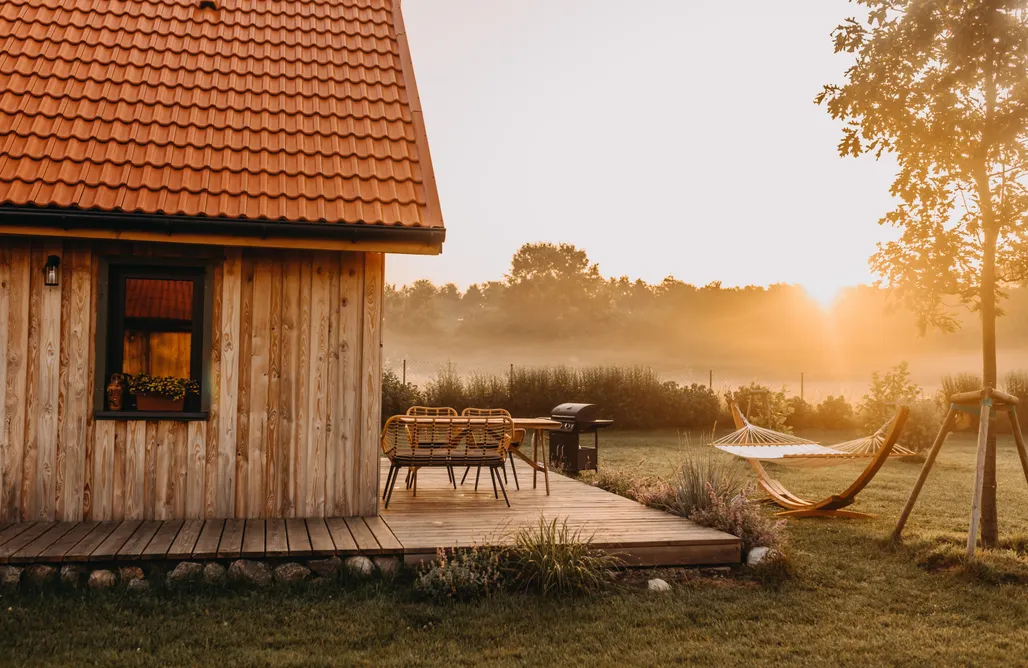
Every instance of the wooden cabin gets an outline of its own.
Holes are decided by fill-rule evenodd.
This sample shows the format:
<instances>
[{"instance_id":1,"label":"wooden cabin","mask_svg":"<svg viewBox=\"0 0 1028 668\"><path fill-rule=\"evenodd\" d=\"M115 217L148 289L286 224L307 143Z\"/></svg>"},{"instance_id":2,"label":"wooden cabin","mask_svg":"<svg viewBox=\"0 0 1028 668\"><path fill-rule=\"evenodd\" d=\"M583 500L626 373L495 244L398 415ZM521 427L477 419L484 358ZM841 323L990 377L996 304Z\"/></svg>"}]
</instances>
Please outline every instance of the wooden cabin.
<instances>
[{"instance_id":1,"label":"wooden cabin","mask_svg":"<svg viewBox=\"0 0 1028 668\"><path fill-rule=\"evenodd\" d=\"M387 253L439 254L445 234L399 0L341 0L257 2L246 0L5 0L0 5L0 399L0 521L364 516L378 513L382 293ZM179 403L153 392L130 393L144 375L174 379L191 389Z\"/></svg>"}]
</instances>

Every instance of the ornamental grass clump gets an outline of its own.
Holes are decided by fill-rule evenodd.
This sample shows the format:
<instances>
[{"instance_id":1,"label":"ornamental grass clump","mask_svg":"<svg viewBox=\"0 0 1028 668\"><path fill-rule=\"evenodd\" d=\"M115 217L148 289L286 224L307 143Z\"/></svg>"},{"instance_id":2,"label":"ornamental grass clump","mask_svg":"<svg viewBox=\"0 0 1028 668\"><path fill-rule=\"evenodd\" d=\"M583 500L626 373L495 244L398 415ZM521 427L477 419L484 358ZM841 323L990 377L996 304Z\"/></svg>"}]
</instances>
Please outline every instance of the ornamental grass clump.
<instances>
[{"instance_id":1,"label":"ornamental grass clump","mask_svg":"<svg viewBox=\"0 0 1028 668\"><path fill-rule=\"evenodd\" d=\"M513 545L509 548L507 568L511 586L527 591L533 591L544 595L561 597L595 593L609 586L612 582L612 570L620 566L620 560L594 547L591 536L586 539L580 530L571 530L566 519L560 522L556 519L549 521L541 517L535 525L522 527L513 533Z\"/></svg>"},{"instance_id":2,"label":"ornamental grass clump","mask_svg":"<svg viewBox=\"0 0 1028 668\"><path fill-rule=\"evenodd\" d=\"M198 381L174 377L158 377L143 373L131 377L129 384L130 393L134 395L156 395L175 400L183 399L189 394L196 394L200 391Z\"/></svg>"},{"instance_id":3,"label":"ornamental grass clump","mask_svg":"<svg viewBox=\"0 0 1028 668\"><path fill-rule=\"evenodd\" d=\"M697 511L705 510L711 506L714 498L725 500L732 498L742 490L743 478L738 464L734 461L718 455L710 454L703 457L688 456L671 478L652 490L647 498L639 500L650 506L687 518Z\"/></svg>"},{"instance_id":4,"label":"ornamental grass clump","mask_svg":"<svg viewBox=\"0 0 1028 668\"><path fill-rule=\"evenodd\" d=\"M736 536L742 540L744 555L756 547L766 547L780 553L785 548L784 520L774 520L751 498L752 487L744 487L731 497L727 497L721 490L716 489L708 483L708 506L701 508L697 508L689 515L690 519L698 524L716 529Z\"/></svg>"}]
</instances>

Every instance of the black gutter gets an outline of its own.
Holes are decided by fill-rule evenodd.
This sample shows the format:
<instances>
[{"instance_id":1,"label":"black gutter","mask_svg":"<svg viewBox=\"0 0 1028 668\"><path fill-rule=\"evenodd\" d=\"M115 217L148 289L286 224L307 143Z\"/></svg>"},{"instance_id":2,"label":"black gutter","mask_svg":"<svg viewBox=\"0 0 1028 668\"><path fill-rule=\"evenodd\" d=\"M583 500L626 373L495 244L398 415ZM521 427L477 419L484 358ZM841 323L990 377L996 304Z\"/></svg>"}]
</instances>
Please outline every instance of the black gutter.
<instances>
[{"instance_id":1,"label":"black gutter","mask_svg":"<svg viewBox=\"0 0 1028 668\"><path fill-rule=\"evenodd\" d=\"M216 234L265 239L283 238L288 239L350 241L354 243L365 242L407 242L441 246L445 239L445 229L374 224L292 222L288 221L182 216L23 207L0 206L0 223L18 224L12 218L29 224L44 225L69 231L85 229L124 231L160 232L172 237L178 234Z\"/></svg>"}]
</instances>

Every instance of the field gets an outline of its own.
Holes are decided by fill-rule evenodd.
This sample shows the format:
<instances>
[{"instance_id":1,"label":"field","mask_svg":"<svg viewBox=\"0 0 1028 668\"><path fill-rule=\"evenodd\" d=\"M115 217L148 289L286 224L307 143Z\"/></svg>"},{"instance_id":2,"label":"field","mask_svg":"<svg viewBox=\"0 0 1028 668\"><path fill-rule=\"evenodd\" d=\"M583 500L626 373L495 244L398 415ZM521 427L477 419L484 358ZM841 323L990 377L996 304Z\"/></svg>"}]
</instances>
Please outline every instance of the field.
<instances>
[{"instance_id":1,"label":"field","mask_svg":"<svg viewBox=\"0 0 1028 668\"><path fill-rule=\"evenodd\" d=\"M52 594L6 597L0 600L0 665L204 666L457 665L661 665L695 662L713 665L1019 665L1028 651L1028 589L1023 585L992 585L951 573L928 572L914 565L909 549L893 549L885 542L919 469L919 464L890 462L858 500L858 509L881 514L872 521L795 520L788 526L799 576L779 587L763 587L750 580L663 573L677 584L674 592L659 595L633 588L569 603L513 594L474 604L437 606L415 600L404 583L355 585L318 591L156 593L145 597ZM972 480L973 444L968 436L957 436L946 446L909 525L910 536L927 531L966 532ZM674 432L612 432L602 440L601 463L648 474L667 474L685 451L698 448L699 434L681 437ZM1002 532L1028 534L1028 490L1009 439L1000 442L999 494ZM835 468L783 472L779 478L803 497L840 490L858 474L858 464ZM824 435L826 440L840 440L846 435Z\"/></svg>"}]
</instances>

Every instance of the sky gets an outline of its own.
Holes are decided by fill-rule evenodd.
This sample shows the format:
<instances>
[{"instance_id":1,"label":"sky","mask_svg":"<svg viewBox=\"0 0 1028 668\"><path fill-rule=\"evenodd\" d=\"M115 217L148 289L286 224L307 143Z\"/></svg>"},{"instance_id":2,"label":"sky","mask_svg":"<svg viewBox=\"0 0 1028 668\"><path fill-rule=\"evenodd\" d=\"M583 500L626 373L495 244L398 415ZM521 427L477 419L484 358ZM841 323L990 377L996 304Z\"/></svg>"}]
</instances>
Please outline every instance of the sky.
<instances>
[{"instance_id":1,"label":"sky","mask_svg":"<svg viewBox=\"0 0 1028 668\"><path fill-rule=\"evenodd\" d=\"M423 277L460 286L503 278L514 252L525 242L568 242L585 249L604 275L658 282L668 276L699 285L721 280L724 285L798 283L826 302L842 287L873 280L866 260L891 232L876 223L891 206L888 188L896 168L892 162L838 157L836 150L841 126L812 101L824 83L841 82L849 59L833 53L831 29L858 9L844 0L632 0L404 0L403 7L447 230L442 257L390 256L387 280L402 285Z\"/></svg>"}]
</instances>

